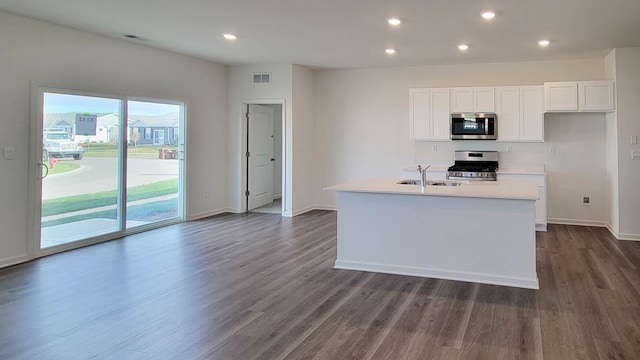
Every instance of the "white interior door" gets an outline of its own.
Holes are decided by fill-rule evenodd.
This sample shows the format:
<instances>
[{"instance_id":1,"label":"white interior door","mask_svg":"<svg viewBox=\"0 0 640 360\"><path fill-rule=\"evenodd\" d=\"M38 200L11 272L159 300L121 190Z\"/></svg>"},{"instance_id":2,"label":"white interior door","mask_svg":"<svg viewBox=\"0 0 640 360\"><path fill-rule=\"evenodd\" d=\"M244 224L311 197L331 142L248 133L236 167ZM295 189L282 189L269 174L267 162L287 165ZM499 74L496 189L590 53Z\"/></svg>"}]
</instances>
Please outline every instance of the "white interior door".
<instances>
[{"instance_id":1,"label":"white interior door","mask_svg":"<svg viewBox=\"0 0 640 360\"><path fill-rule=\"evenodd\" d=\"M248 193L247 209L251 210L269 203L273 202L273 173L274 169L273 146L274 138L273 130L274 126L273 121L273 109L267 106L255 105L249 105L247 114L248 124Z\"/></svg>"}]
</instances>

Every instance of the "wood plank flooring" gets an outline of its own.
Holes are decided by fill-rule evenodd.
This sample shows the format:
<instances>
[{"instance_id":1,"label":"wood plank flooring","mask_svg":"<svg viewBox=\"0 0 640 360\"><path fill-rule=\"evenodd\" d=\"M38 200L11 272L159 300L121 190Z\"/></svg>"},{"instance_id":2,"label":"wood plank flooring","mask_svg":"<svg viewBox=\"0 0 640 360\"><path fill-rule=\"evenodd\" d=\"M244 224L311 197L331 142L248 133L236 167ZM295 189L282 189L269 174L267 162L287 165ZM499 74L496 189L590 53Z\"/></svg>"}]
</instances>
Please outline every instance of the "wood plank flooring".
<instances>
[{"instance_id":1,"label":"wood plank flooring","mask_svg":"<svg viewBox=\"0 0 640 360\"><path fill-rule=\"evenodd\" d=\"M617 241L603 228L551 225L547 233L538 233L537 250L540 291L459 282L331 269L335 258L336 216L334 212L316 211L291 219L269 214L228 214L143 233L0 270L0 359L473 359L640 359L640 243Z\"/></svg>"}]
</instances>

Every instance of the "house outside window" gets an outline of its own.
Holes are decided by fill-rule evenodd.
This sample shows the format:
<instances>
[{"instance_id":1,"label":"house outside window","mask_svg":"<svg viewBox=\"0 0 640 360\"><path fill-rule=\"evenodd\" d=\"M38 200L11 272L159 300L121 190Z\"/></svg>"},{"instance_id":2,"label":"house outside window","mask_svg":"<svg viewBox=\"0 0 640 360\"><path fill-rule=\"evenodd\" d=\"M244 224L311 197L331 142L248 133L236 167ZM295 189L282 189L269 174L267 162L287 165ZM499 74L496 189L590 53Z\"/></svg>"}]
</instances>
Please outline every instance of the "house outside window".
<instances>
[{"instance_id":1,"label":"house outside window","mask_svg":"<svg viewBox=\"0 0 640 360\"><path fill-rule=\"evenodd\" d=\"M145 128L144 131L144 138L147 139L151 139L151 128Z\"/></svg>"}]
</instances>

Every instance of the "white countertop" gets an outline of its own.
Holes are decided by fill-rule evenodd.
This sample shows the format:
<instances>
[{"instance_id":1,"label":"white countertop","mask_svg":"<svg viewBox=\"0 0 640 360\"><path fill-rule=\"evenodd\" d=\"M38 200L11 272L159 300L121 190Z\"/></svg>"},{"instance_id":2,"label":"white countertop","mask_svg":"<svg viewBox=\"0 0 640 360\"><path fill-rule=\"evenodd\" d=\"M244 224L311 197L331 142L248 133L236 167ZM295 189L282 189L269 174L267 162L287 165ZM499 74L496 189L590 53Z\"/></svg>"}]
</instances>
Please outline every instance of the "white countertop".
<instances>
[{"instance_id":1,"label":"white countertop","mask_svg":"<svg viewBox=\"0 0 640 360\"><path fill-rule=\"evenodd\" d=\"M418 185L405 185L396 183L404 179L388 178L367 178L350 181L346 183L332 186L326 188L323 190L351 192L378 193L408 195L431 196L465 197L474 198L488 198L522 200L529 200L536 201L539 197L539 193L536 185L525 182L469 182L461 181L463 184L459 186L427 186L423 188Z\"/></svg>"}]
</instances>

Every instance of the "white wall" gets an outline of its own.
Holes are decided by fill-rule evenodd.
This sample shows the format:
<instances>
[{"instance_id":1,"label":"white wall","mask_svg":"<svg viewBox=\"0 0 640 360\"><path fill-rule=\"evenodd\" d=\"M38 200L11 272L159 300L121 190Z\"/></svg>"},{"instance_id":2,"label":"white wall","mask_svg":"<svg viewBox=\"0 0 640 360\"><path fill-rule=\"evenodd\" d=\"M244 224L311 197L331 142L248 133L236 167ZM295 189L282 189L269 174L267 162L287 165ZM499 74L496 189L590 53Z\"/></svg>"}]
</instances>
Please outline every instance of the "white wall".
<instances>
[{"instance_id":1,"label":"white wall","mask_svg":"<svg viewBox=\"0 0 640 360\"><path fill-rule=\"evenodd\" d=\"M507 145L512 145L513 152L501 154L502 164L546 163L548 171L549 204L548 218L606 221L607 203L605 187L606 181L605 146L605 118L603 114L548 114L545 118L546 143L534 144L485 142L414 142L409 140L408 115L408 89L412 87L437 87L541 84L545 81L595 80L604 78L604 59L593 59L453 65L317 71L315 78L316 177L318 181L315 196L317 206L328 207L335 205L335 194L321 190L325 187L359 177L402 176L401 169L406 166L431 160L452 160L455 149L505 150ZM592 206L579 205L582 194L593 196ZM557 147L556 156L549 156L548 146ZM438 145L438 152L433 151L433 144Z\"/></svg>"},{"instance_id":2,"label":"white wall","mask_svg":"<svg viewBox=\"0 0 640 360\"><path fill-rule=\"evenodd\" d=\"M615 68L617 99L617 130L618 136L617 140L618 160L619 210L619 232L622 237L630 237L640 240L640 193L637 188L640 183L640 159L632 159L631 154L632 149L640 151L640 145L630 145L630 135L640 136L640 122L639 118L640 110L640 48L621 48L615 50Z\"/></svg>"},{"instance_id":3,"label":"white wall","mask_svg":"<svg viewBox=\"0 0 640 360\"><path fill-rule=\"evenodd\" d=\"M0 135L0 147L16 147L16 160L0 160L0 259L0 266L24 259L27 254L27 236L28 160L30 109L30 81L51 87L107 93L182 100L186 102L188 114L188 185L189 215L207 214L226 207L226 166L227 104L227 67L172 53L108 38L0 12L0 116L1 129ZM207 198L201 196L205 190L211 195Z\"/></svg>"},{"instance_id":4,"label":"white wall","mask_svg":"<svg viewBox=\"0 0 640 360\"><path fill-rule=\"evenodd\" d=\"M294 194L293 205L294 215L311 209L314 205L315 174L314 171L314 146L315 142L314 125L314 71L303 66L297 65L293 65L293 85L292 89L293 99L293 164L294 168L293 179L293 190Z\"/></svg>"},{"instance_id":5,"label":"white wall","mask_svg":"<svg viewBox=\"0 0 640 360\"><path fill-rule=\"evenodd\" d=\"M607 221L610 227L615 233L619 233L619 195L618 172L618 143L617 139L618 135L617 124L617 112L606 113L606 132L605 136L606 146L606 178L607 184L606 188L607 194ZM616 80L616 59L615 54L616 50L614 48L605 58L605 79L612 80ZM617 98L617 90L614 90Z\"/></svg>"},{"instance_id":6,"label":"white wall","mask_svg":"<svg viewBox=\"0 0 640 360\"><path fill-rule=\"evenodd\" d=\"M288 147L283 158L287 173L284 180L285 184L292 184L292 158L285 156L292 153L292 142L286 139L292 139L293 132L292 121L292 64L264 64L260 65L245 65L231 66L229 75L228 112L228 152L227 156L228 184L228 195L229 211L240 212L246 210L246 199L244 195L244 188L242 184L246 184L246 158L244 154L246 150L246 123L242 114L243 103L266 103L262 100L285 100L285 142ZM293 194L290 186L286 186L288 191L283 194L283 201L285 208L285 215L291 215ZM253 77L254 73L271 73L271 82L267 84L253 84Z\"/></svg>"}]
</instances>

